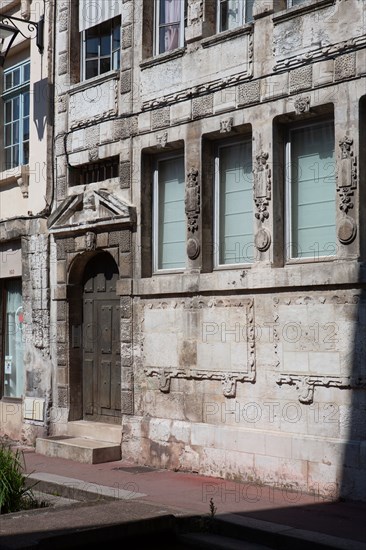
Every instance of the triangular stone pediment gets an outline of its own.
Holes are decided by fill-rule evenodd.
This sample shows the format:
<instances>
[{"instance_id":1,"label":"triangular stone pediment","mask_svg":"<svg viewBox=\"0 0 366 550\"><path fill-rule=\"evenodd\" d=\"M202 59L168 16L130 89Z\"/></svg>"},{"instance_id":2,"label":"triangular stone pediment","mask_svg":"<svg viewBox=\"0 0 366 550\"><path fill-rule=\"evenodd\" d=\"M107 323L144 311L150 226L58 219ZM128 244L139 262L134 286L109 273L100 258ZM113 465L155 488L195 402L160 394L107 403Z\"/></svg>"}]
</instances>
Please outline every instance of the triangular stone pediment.
<instances>
[{"instance_id":1,"label":"triangular stone pediment","mask_svg":"<svg viewBox=\"0 0 366 550\"><path fill-rule=\"evenodd\" d=\"M91 191L66 197L49 218L48 222L48 226L51 232L60 233L66 233L78 231L82 231L87 229L108 226L121 223L128 226L134 225L136 218L136 212L135 208L114 194L106 190L101 190Z\"/></svg>"}]
</instances>

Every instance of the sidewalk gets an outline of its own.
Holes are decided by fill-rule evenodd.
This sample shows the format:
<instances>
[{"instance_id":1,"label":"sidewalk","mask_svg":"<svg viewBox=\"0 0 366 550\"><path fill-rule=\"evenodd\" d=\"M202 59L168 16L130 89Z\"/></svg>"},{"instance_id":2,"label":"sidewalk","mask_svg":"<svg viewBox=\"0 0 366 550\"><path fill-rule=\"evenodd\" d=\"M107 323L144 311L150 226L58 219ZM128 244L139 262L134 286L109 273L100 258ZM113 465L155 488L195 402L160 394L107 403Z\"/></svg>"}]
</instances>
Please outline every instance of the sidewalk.
<instances>
[{"instance_id":1,"label":"sidewalk","mask_svg":"<svg viewBox=\"0 0 366 550\"><path fill-rule=\"evenodd\" d=\"M51 458L36 454L32 449L25 449L24 454L27 472L44 484L51 483L70 492L63 495L72 498L85 492L95 497L103 493L105 498L116 498L116 500L81 503L56 509L51 508L13 515L11 519L6 516L0 516L0 548L8 548L17 546L1 546L1 540L4 536L9 544L9 536L58 529L84 528L88 526L109 525L139 519L147 521L154 517L171 515L185 517L209 514L211 497L217 509L216 518L230 514L231 519L247 521L259 520L273 527L277 525L317 533L364 543L366 548L366 503L338 503L326 502L322 498L263 486L235 482L194 474L150 469L121 461L92 465L79 463L57 458Z\"/></svg>"}]
</instances>

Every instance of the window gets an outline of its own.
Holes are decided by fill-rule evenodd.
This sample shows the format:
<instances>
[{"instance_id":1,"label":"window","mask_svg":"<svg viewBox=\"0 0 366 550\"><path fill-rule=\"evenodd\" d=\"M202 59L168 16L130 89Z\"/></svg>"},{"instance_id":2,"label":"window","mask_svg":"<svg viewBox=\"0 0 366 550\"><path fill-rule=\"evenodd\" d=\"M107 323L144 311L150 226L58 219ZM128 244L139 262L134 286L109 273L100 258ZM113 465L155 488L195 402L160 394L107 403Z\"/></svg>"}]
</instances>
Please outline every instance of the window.
<instances>
[{"instance_id":1,"label":"window","mask_svg":"<svg viewBox=\"0 0 366 550\"><path fill-rule=\"evenodd\" d=\"M253 259L253 190L251 141L247 140L240 142L222 145L218 147L215 170L216 187L215 228L215 265L224 265L250 263Z\"/></svg>"},{"instance_id":2,"label":"window","mask_svg":"<svg viewBox=\"0 0 366 550\"><path fill-rule=\"evenodd\" d=\"M118 177L119 175L119 157L116 156L93 163L85 164L74 168L70 167L70 185L84 185L92 183L104 181L108 179Z\"/></svg>"},{"instance_id":3,"label":"window","mask_svg":"<svg viewBox=\"0 0 366 550\"><path fill-rule=\"evenodd\" d=\"M82 49L83 53L82 72L82 78L85 80L105 73L111 70L117 70L120 66L120 17L113 18L115 19L105 21L102 23L82 31Z\"/></svg>"},{"instance_id":4,"label":"window","mask_svg":"<svg viewBox=\"0 0 366 550\"><path fill-rule=\"evenodd\" d=\"M218 32L229 30L235 28L253 20L253 8L254 0L217 0L218 6L217 10Z\"/></svg>"},{"instance_id":5,"label":"window","mask_svg":"<svg viewBox=\"0 0 366 550\"><path fill-rule=\"evenodd\" d=\"M336 247L336 228L335 221L336 211L335 202L336 196L334 138L333 121L295 128L290 131L289 140L287 148L287 217L289 222L287 238L288 242L288 257L293 258L314 258L334 255Z\"/></svg>"},{"instance_id":6,"label":"window","mask_svg":"<svg viewBox=\"0 0 366 550\"><path fill-rule=\"evenodd\" d=\"M184 159L183 155L174 157L162 158L157 161L154 176L154 270L184 269L185 265L185 209L184 200L185 196Z\"/></svg>"},{"instance_id":7,"label":"window","mask_svg":"<svg viewBox=\"0 0 366 550\"><path fill-rule=\"evenodd\" d=\"M24 386L23 344L22 333L23 316L21 280L15 279L8 279L0 282L0 305L1 316L0 320L1 330L3 337L1 344L2 348L1 359L2 367L1 371L2 391L3 396L8 397L19 397L23 396Z\"/></svg>"},{"instance_id":8,"label":"window","mask_svg":"<svg viewBox=\"0 0 366 550\"><path fill-rule=\"evenodd\" d=\"M288 0L288 7L290 7L298 5L305 2L307 0Z\"/></svg>"},{"instance_id":9,"label":"window","mask_svg":"<svg viewBox=\"0 0 366 550\"><path fill-rule=\"evenodd\" d=\"M185 0L155 0L155 53L156 55L176 49L183 46L184 42L184 16Z\"/></svg>"},{"instance_id":10,"label":"window","mask_svg":"<svg viewBox=\"0 0 366 550\"><path fill-rule=\"evenodd\" d=\"M29 160L29 139L30 89L29 85L30 79L30 62L27 61L3 71L3 92L2 96L4 108L4 137L5 169L11 169L21 165L28 164Z\"/></svg>"}]
</instances>

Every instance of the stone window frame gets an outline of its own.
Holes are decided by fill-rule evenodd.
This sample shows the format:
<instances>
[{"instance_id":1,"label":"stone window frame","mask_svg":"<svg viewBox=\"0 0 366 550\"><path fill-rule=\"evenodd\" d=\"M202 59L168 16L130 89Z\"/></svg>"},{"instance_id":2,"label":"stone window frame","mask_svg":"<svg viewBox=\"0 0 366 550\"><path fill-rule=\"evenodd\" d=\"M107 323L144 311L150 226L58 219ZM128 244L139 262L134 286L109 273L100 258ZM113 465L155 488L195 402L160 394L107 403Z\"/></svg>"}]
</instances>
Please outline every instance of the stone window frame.
<instances>
[{"instance_id":1,"label":"stone window frame","mask_svg":"<svg viewBox=\"0 0 366 550\"><path fill-rule=\"evenodd\" d=\"M289 151L291 131L303 128L323 125L329 123L333 123L333 134L335 138L334 116L330 114L310 119L305 119L299 122L287 125L284 136L285 141L284 146L284 161L285 159L284 176L284 260L286 264L312 263L317 262L331 262L337 259L337 248L334 255L307 257L292 257L289 248L291 241L291 175L289 175L289 170L291 166L291 156ZM335 212L335 225L337 228L337 220L336 218L337 210L336 183L334 186L334 194L335 202L334 206ZM338 247L336 241L334 246ZM336 164L336 156L334 161ZM334 176L336 179L336 171Z\"/></svg>"},{"instance_id":2,"label":"stone window frame","mask_svg":"<svg viewBox=\"0 0 366 550\"><path fill-rule=\"evenodd\" d=\"M219 248L220 244L219 231L220 205L219 194L220 190L219 169L219 152L221 148L246 143L251 145L251 158L252 170L253 168L253 162L252 157L253 153L252 140L252 135L247 132L228 139L216 141L214 145L213 170L213 187L214 191L213 196L213 217L212 232L213 236L212 259L213 271L241 268L250 268L255 261L255 257L251 262L242 262L226 264L224 263L220 263L220 253ZM252 243L254 248L254 210L253 208L252 227ZM252 193L252 206L253 204L253 195Z\"/></svg>"}]
</instances>

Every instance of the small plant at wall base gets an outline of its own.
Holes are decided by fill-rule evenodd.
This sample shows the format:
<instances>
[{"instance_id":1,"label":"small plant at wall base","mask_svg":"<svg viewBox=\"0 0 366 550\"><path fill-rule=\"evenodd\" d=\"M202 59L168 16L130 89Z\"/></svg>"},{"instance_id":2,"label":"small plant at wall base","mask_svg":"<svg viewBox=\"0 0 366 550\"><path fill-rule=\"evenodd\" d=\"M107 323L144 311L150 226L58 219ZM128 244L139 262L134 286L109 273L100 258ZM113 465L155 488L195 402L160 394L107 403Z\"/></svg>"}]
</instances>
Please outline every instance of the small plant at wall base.
<instances>
[{"instance_id":1,"label":"small plant at wall base","mask_svg":"<svg viewBox=\"0 0 366 550\"><path fill-rule=\"evenodd\" d=\"M3 444L0 448L0 514L4 514L18 511L24 509L34 508L40 506L32 494L32 489L26 486L26 482L27 476L23 474L24 468L21 459L21 455L18 449L15 453L7 446Z\"/></svg>"}]
</instances>

